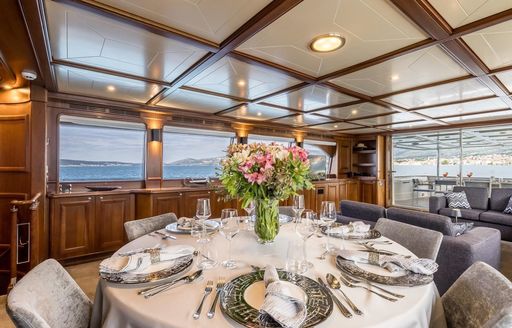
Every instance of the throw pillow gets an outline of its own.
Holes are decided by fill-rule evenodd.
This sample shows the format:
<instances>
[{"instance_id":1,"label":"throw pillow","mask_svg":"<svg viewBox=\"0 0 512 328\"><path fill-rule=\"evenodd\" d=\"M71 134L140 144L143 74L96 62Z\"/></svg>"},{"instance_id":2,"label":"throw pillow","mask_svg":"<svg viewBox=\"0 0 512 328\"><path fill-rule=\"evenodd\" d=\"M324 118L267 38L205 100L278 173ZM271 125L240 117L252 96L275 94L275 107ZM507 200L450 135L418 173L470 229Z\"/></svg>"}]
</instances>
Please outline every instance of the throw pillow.
<instances>
[{"instance_id":1,"label":"throw pillow","mask_svg":"<svg viewBox=\"0 0 512 328\"><path fill-rule=\"evenodd\" d=\"M457 223L453 223L452 226L453 231L455 236L459 236L467 232L473 228L474 224L475 223L469 222L459 222Z\"/></svg>"},{"instance_id":2,"label":"throw pillow","mask_svg":"<svg viewBox=\"0 0 512 328\"><path fill-rule=\"evenodd\" d=\"M446 195L446 196L448 200L448 204L449 208L470 209L471 209L470 205L467 199L467 197L465 191L460 191L462 192L451 192L447 194Z\"/></svg>"},{"instance_id":3,"label":"throw pillow","mask_svg":"<svg viewBox=\"0 0 512 328\"><path fill-rule=\"evenodd\" d=\"M503 213L508 214L512 214L512 195L509 200L508 204L503 212Z\"/></svg>"}]
</instances>

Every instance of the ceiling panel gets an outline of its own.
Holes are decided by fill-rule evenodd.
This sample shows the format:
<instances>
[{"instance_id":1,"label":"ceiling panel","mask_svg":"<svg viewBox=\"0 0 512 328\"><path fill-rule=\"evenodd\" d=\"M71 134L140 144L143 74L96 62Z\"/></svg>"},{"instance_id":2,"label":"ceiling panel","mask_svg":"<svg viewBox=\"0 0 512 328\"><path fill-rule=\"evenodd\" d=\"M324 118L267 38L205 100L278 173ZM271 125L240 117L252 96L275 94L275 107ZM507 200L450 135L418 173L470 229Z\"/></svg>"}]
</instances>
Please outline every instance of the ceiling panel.
<instances>
[{"instance_id":1,"label":"ceiling panel","mask_svg":"<svg viewBox=\"0 0 512 328\"><path fill-rule=\"evenodd\" d=\"M373 96L380 95L421 85L463 76L467 75L466 71L447 55L437 46L433 46L428 48L413 52L350 74L338 78L331 81L336 84L365 94Z\"/></svg>"},{"instance_id":2,"label":"ceiling panel","mask_svg":"<svg viewBox=\"0 0 512 328\"><path fill-rule=\"evenodd\" d=\"M390 3L384 0L329 0L315 1L309 0L301 3L240 46L238 50L263 59L286 66L313 76L320 76L367 60L428 38L423 32ZM333 52L320 54L309 50L309 44L313 38L327 33L338 33L346 39L346 43L343 48Z\"/></svg>"},{"instance_id":3,"label":"ceiling panel","mask_svg":"<svg viewBox=\"0 0 512 328\"><path fill-rule=\"evenodd\" d=\"M344 120L353 119L368 116L380 114L384 114L393 112L393 110L382 106L376 105L372 103L365 103L344 107L328 109L316 112L316 114L320 114Z\"/></svg>"},{"instance_id":4,"label":"ceiling panel","mask_svg":"<svg viewBox=\"0 0 512 328\"><path fill-rule=\"evenodd\" d=\"M430 121L422 120L418 120L420 121L401 123L393 124L381 126L379 128L391 129L396 130L408 129L417 128L436 127L440 126L439 125Z\"/></svg>"},{"instance_id":5,"label":"ceiling panel","mask_svg":"<svg viewBox=\"0 0 512 328\"><path fill-rule=\"evenodd\" d=\"M339 122L335 123L330 123L312 126L308 128L319 130L328 131L332 131L346 129L358 128L361 126L345 122Z\"/></svg>"},{"instance_id":6,"label":"ceiling panel","mask_svg":"<svg viewBox=\"0 0 512 328\"><path fill-rule=\"evenodd\" d=\"M287 110L281 109L265 106L258 104L248 104L240 106L238 109L227 113L225 115L233 118L250 120L261 121L289 115L294 113Z\"/></svg>"},{"instance_id":7,"label":"ceiling panel","mask_svg":"<svg viewBox=\"0 0 512 328\"><path fill-rule=\"evenodd\" d=\"M512 8L512 2L505 0L428 0L434 7L453 28L459 27L461 26L492 15L508 9Z\"/></svg>"},{"instance_id":8,"label":"ceiling panel","mask_svg":"<svg viewBox=\"0 0 512 328\"><path fill-rule=\"evenodd\" d=\"M463 123L468 123L472 122L492 120L501 119L512 119L512 110L508 109L510 110L506 110L498 112L487 113L470 115L462 116L447 118L442 119L442 121L452 124Z\"/></svg>"},{"instance_id":9,"label":"ceiling panel","mask_svg":"<svg viewBox=\"0 0 512 328\"><path fill-rule=\"evenodd\" d=\"M465 80L418 90L394 95L383 100L409 109L418 107L427 106L475 98L480 97L494 95L492 91L475 79L469 79Z\"/></svg>"},{"instance_id":10,"label":"ceiling panel","mask_svg":"<svg viewBox=\"0 0 512 328\"><path fill-rule=\"evenodd\" d=\"M229 108L238 104L238 102L225 98L213 96L195 92L179 89L178 89L158 103L157 105L162 106L191 110L210 113L214 113Z\"/></svg>"},{"instance_id":11,"label":"ceiling panel","mask_svg":"<svg viewBox=\"0 0 512 328\"><path fill-rule=\"evenodd\" d=\"M144 103L160 91L161 86L114 76L79 69L60 66L56 66L57 83L60 92L91 96L96 97Z\"/></svg>"},{"instance_id":12,"label":"ceiling panel","mask_svg":"<svg viewBox=\"0 0 512 328\"><path fill-rule=\"evenodd\" d=\"M298 114L298 115L282 118L274 121L274 122L284 124L295 126L300 126L318 124L322 123L331 122L332 120L324 117L318 116L314 114Z\"/></svg>"},{"instance_id":13,"label":"ceiling panel","mask_svg":"<svg viewBox=\"0 0 512 328\"><path fill-rule=\"evenodd\" d=\"M464 40L471 48L484 62L489 68L493 69L512 64L512 47L510 47L510 41L512 37L512 21L506 21L506 22L486 28L463 37Z\"/></svg>"},{"instance_id":14,"label":"ceiling panel","mask_svg":"<svg viewBox=\"0 0 512 328\"><path fill-rule=\"evenodd\" d=\"M371 118L363 119L352 121L354 123L372 126L377 125L392 123L410 121L418 120L418 116L411 113L396 113L388 115Z\"/></svg>"},{"instance_id":15,"label":"ceiling panel","mask_svg":"<svg viewBox=\"0 0 512 328\"><path fill-rule=\"evenodd\" d=\"M147 0L143 1L137 0L97 0L111 6L154 21L218 43L224 40L248 20L272 1L270 0L174 0Z\"/></svg>"},{"instance_id":16,"label":"ceiling panel","mask_svg":"<svg viewBox=\"0 0 512 328\"><path fill-rule=\"evenodd\" d=\"M194 78L187 85L197 88L231 95L248 99L254 99L286 88L300 83L300 81L288 76L260 66L251 65L233 58L224 57Z\"/></svg>"},{"instance_id":17,"label":"ceiling panel","mask_svg":"<svg viewBox=\"0 0 512 328\"><path fill-rule=\"evenodd\" d=\"M496 76L507 88L509 92L512 92L512 71L508 71L504 72L496 74Z\"/></svg>"},{"instance_id":18,"label":"ceiling panel","mask_svg":"<svg viewBox=\"0 0 512 328\"><path fill-rule=\"evenodd\" d=\"M352 129L340 131L340 132L350 134L363 134L378 133L382 133L387 131L385 129L373 128L361 128L359 129Z\"/></svg>"},{"instance_id":19,"label":"ceiling panel","mask_svg":"<svg viewBox=\"0 0 512 328\"><path fill-rule=\"evenodd\" d=\"M172 81L207 53L200 49L181 42L171 40L144 30L73 7L51 1L46 1L52 55L54 59L62 59L74 62L131 74L159 80Z\"/></svg>"},{"instance_id":20,"label":"ceiling panel","mask_svg":"<svg viewBox=\"0 0 512 328\"><path fill-rule=\"evenodd\" d=\"M357 100L357 99L324 87L312 85L299 90L269 98L264 100L263 102L295 109L307 111L333 105L341 104Z\"/></svg>"},{"instance_id":21,"label":"ceiling panel","mask_svg":"<svg viewBox=\"0 0 512 328\"><path fill-rule=\"evenodd\" d=\"M416 112L433 117L439 117L453 115L462 115L470 113L482 112L494 110L499 109L504 109L509 107L502 101L498 98L492 98L494 99L489 99L457 104L451 105L432 108L416 111Z\"/></svg>"}]
</instances>

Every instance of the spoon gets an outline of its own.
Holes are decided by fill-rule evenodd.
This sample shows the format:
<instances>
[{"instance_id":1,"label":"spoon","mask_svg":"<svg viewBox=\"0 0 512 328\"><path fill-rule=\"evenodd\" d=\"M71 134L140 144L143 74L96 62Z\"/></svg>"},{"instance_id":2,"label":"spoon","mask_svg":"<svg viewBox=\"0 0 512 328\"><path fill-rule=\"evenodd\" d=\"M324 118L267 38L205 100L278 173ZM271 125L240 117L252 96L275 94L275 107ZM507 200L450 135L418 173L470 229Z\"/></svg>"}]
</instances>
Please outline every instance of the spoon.
<instances>
[{"instance_id":1,"label":"spoon","mask_svg":"<svg viewBox=\"0 0 512 328\"><path fill-rule=\"evenodd\" d=\"M363 312L359 310L355 304L351 301L341 289L341 285L340 283L335 276L329 273L326 276L326 278L327 282L332 289L335 289L339 291L347 303L354 312L358 315L363 315Z\"/></svg>"}]
</instances>

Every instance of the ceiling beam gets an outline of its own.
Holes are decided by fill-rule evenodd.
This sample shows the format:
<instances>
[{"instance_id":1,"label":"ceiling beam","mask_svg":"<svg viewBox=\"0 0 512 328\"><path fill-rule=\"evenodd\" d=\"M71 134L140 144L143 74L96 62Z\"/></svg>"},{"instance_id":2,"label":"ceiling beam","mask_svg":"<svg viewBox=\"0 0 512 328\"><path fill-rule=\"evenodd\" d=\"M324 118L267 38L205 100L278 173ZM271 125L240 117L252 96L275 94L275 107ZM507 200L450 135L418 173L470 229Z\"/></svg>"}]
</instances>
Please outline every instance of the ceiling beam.
<instances>
[{"instance_id":1,"label":"ceiling beam","mask_svg":"<svg viewBox=\"0 0 512 328\"><path fill-rule=\"evenodd\" d=\"M165 89L147 102L149 104L155 104L191 80L216 62L225 56L254 35L300 3L303 0L274 0L239 28L221 43L218 50L214 53L208 54L174 80L171 87Z\"/></svg>"}]
</instances>

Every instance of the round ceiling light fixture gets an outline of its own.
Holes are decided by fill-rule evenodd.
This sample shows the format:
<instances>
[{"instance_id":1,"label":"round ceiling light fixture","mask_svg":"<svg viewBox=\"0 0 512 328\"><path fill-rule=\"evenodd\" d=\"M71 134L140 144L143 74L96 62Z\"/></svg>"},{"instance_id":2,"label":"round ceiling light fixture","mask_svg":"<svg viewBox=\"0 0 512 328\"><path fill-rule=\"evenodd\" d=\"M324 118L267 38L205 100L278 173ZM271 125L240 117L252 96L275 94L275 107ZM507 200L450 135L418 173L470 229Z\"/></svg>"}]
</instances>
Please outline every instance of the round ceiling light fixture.
<instances>
[{"instance_id":1,"label":"round ceiling light fixture","mask_svg":"<svg viewBox=\"0 0 512 328\"><path fill-rule=\"evenodd\" d=\"M344 46L346 40L342 36L337 33L327 33L329 34L320 35L316 37L310 42L309 46L311 50L322 53L331 52L339 49Z\"/></svg>"}]
</instances>

